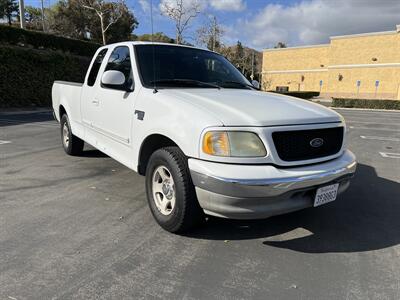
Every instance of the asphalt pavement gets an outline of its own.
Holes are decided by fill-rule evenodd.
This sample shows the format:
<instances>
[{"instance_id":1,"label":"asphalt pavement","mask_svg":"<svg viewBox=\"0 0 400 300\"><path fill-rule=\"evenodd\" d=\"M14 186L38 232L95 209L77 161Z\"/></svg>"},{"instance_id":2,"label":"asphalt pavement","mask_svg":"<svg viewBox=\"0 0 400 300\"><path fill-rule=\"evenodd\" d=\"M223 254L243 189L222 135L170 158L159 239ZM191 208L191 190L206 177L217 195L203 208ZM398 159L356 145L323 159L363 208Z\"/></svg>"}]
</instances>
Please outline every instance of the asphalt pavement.
<instances>
[{"instance_id":1,"label":"asphalt pavement","mask_svg":"<svg viewBox=\"0 0 400 300\"><path fill-rule=\"evenodd\" d=\"M184 236L174 235L164 231L155 223L147 206L143 178L100 152L87 147L82 157L71 157L64 154L59 137L59 127L49 112L0 114L0 299L254 299L400 299L400 112L387 112L360 110L338 110L345 118L349 127L349 148L357 155L359 167L349 190L335 201L323 206L258 221L234 221L210 218L204 226Z\"/></svg>"}]
</instances>

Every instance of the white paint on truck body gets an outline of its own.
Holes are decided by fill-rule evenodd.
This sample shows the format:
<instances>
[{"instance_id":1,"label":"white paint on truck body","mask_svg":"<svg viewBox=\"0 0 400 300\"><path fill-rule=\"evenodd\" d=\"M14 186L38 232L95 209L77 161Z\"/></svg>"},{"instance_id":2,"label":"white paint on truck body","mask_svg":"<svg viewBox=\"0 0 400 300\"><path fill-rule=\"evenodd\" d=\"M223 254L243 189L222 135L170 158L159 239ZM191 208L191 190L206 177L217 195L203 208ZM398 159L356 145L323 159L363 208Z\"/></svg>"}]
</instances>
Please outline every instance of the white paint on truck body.
<instances>
[{"instance_id":1,"label":"white paint on truck body","mask_svg":"<svg viewBox=\"0 0 400 300\"><path fill-rule=\"evenodd\" d=\"M60 108L64 108L69 117L73 134L135 171L138 171L141 148L145 139L153 135L162 135L173 141L190 160L190 165L197 167L212 179L214 170L223 170L227 166L230 177L234 179L241 178L244 169L251 183L253 166L256 177L263 173L261 165L268 165L273 172L264 174L289 174L294 177L284 179L285 187L290 191L290 180L295 180L298 187L298 181L308 180L308 185L325 182L320 176L326 176L330 179L355 172L355 159L346 148L346 133L339 151L333 155L304 160L285 161L279 158L272 137L272 132L331 128L338 127L346 127L343 117L334 111L321 105L304 100L271 93L261 92L254 89L199 87L160 88L156 91L143 83L135 51L135 45L152 44L143 42L125 42L105 46L98 49L92 61L83 84L55 82L52 91L53 107L56 119L60 120ZM267 154L263 157L230 157L207 155L202 150L202 139L208 130L225 131L245 131L256 133L266 148ZM117 48L128 48L132 71L131 75L133 90L119 90L107 87L101 81L111 54ZM108 49L98 70L98 76L89 84L89 72L97 61L98 54L104 53L104 49ZM321 168L330 168L324 172L310 175L310 168L301 166L321 163ZM336 170L327 162L336 159L334 165L344 165ZM284 171L284 167L297 167L291 172ZM209 162L214 163L212 168L207 169ZM243 82L249 82L243 77ZM226 182L231 181L225 177Z\"/></svg>"}]
</instances>

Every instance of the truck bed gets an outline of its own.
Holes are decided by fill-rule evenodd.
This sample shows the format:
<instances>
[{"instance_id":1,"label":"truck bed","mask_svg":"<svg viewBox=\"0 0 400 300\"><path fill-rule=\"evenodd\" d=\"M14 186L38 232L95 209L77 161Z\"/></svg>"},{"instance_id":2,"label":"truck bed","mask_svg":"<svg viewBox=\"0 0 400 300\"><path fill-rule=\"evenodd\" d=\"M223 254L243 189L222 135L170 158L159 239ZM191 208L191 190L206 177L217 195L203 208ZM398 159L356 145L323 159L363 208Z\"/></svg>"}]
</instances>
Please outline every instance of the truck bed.
<instances>
[{"instance_id":1,"label":"truck bed","mask_svg":"<svg viewBox=\"0 0 400 300\"><path fill-rule=\"evenodd\" d=\"M80 116L80 106L79 102L80 100L83 83L72 82L62 81L54 81L52 88L52 105L56 119L60 122L59 108L61 104L68 113L71 109L74 110L70 115L76 117ZM70 105L72 102L76 102L75 105ZM71 121L76 121L75 119Z\"/></svg>"}]
</instances>

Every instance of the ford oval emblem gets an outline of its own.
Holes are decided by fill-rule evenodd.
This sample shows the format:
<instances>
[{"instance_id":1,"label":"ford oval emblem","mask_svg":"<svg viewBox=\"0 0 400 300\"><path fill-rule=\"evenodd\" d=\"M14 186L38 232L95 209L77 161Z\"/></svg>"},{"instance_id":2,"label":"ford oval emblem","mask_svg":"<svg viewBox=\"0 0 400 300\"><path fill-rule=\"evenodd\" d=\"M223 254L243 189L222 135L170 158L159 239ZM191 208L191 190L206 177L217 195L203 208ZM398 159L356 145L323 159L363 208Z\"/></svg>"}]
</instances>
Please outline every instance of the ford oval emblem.
<instances>
[{"instance_id":1,"label":"ford oval emblem","mask_svg":"<svg viewBox=\"0 0 400 300\"><path fill-rule=\"evenodd\" d=\"M324 144L324 140L321 138L315 138L310 141L310 146L314 148L318 148L322 146Z\"/></svg>"}]
</instances>

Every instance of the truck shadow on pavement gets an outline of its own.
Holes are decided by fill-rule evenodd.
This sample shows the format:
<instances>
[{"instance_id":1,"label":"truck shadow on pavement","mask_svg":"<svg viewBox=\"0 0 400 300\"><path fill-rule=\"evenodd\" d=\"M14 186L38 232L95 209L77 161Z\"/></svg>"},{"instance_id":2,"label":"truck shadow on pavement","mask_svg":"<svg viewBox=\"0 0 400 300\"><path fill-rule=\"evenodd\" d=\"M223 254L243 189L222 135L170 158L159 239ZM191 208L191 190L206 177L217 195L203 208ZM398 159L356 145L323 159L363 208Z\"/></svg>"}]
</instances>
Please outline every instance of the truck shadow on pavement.
<instances>
[{"instance_id":1,"label":"truck shadow on pavement","mask_svg":"<svg viewBox=\"0 0 400 300\"><path fill-rule=\"evenodd\" d=\"M215 240L226 240L231 241L249 239L265 239L262 243L267 246L287 249L307 253L348 252L360 252L381 249L397 245L400 241L400 183L379 177L373 167L367 165L359 164L356 174L349 189L334 202L318 208L308 209L285 215L273 217L265 220L249 221L238 221L210 218L205 226L190 235L191 237Z\"/></svg>"},{"instance_id":2,"label":"truck shadow on pavement","mask_svg":"<svg viewBox=\"0 0 400 300\"><path fill-rule=\"evenodd\" d=\"M85 149L80 155L80 157L91 158L104 158L109 157L109 156L102 152L89 146L91 148L89 149Z\"/></svg>"}]
</instances>

